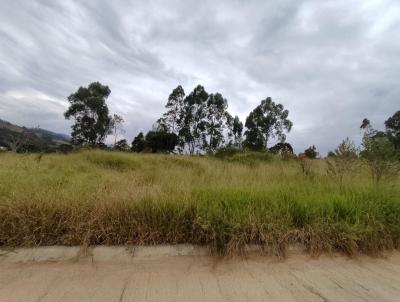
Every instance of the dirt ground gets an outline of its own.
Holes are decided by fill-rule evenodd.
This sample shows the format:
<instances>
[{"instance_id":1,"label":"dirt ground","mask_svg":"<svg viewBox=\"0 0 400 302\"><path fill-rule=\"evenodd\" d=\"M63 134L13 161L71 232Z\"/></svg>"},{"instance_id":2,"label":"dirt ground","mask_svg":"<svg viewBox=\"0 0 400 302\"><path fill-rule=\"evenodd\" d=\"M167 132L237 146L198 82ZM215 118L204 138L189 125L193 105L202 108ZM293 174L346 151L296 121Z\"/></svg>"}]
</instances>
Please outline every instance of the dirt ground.
<instances>
[{"instance_id":1,"label":"dirt ground","mask_svg":"<svg viewBox=\"0 0 400 302\"><path fill-rule=\"evenodd\" d=\"M370 258L364 256L352 259L340 256L324 256L314 259L306 255L297 253L282 261L271 257L253 255L246 259L218 259L204 255L203 251L194 249L165 247L158 250L153 248L132 252L122 248L99 248L89 252L74 248L55 248L8 251L0 250L0 302L24 301L164 301L346 301L400 301L400 252L394 252L383 258Z\"/></svg>"}]
</instances>

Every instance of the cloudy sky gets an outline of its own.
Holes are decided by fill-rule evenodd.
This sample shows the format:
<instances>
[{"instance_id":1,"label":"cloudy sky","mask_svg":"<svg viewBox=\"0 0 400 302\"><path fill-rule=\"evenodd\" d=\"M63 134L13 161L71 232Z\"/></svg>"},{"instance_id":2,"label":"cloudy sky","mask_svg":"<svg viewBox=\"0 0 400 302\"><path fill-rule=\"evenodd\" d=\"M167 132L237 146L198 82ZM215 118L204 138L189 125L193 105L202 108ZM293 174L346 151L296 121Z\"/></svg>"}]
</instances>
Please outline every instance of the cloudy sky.
<instances>
[{"instance_id":1,"label":"cloudy sky","mask_svg":"<svg viewBox=\"0 0 400 302\"><path fill-rule=\"evenodd\" d=\"M161 113L171 90L181 83L187 93L198 84L202 84L208 92L221 92L228 100L230 113L239 115L243 121L249 112L263 99L269 96L289 109L294 126L287 139L299 151L314 143L322 154L333 148L347 135L358 142L360 138L359 124L364 117L368 117L376 128L382 128L384 120L400 108L400 0L317 0L241 1L237 0L201 1L133 1L83 0L79 1L31 0L0 0L0 118L25 126L39 126L58 132L69 133L70 124L62 115L68 106L66 98L80 86L85 86L94 81L99 81L109 86L112 92L108 102L111 111L121 114L125 119L126 138L130 141L138 132L148 130Z\"/></svg>"}]
</instances>

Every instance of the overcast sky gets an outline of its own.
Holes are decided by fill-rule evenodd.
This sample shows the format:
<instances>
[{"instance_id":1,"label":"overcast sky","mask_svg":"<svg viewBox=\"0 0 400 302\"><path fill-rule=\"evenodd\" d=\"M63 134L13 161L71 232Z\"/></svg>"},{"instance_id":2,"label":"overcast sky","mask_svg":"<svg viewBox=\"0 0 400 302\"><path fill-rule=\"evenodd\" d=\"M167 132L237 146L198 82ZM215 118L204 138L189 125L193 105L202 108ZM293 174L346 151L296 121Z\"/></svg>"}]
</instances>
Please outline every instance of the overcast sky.
<instances>
[{"instance_id":1,"label":"overcast sky","mask_svg":"<svg viewBox=\"0 0 400 302\"><path fill-rule=\"evenodd\" d=\"M314 143L322 154L333 148L347 135L358 142L361 134L359 128L362 119L367 116L376 128L383 128L383 122L400 107L400 0L341 0L217 1L110 1L0 0L0 118L25 126L40 126L57 132L70 133L70 123L62 116L68 105L66 98L79 87L97 80L109 86L112 92L108 102L111 111L122 115L125 119L126 138L130 141L140 131L147 131L163 111L169 93L180 83L188 94L197 84L202 84L208 92L220 92L228 99L229 111L240 116L243 122L250 111L263 99L269 96L289 109L294 126L287 139L299 151Z\"/></svg>"}]
</instances>

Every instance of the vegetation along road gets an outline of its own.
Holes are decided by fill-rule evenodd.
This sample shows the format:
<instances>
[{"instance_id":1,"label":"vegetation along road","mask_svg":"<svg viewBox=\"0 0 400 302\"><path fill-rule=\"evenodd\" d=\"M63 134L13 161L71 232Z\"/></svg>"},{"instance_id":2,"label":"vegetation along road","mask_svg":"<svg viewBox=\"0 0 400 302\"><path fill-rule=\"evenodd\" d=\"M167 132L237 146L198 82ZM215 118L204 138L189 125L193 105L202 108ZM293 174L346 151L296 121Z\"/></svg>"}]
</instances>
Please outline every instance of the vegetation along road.
<instances>
[{"instance_id":1,"label":"vegetation along road","mask_svg":"<svg viewBox=\"0 0 400 302\"><path fill-rule=\"evenodd\" d=\"M350 255L358 253L375 254L380 251L399 248L400 238L399 179L373 184L367 164L359 160L351 161L355 168L338 177L327 173L327 160L283 160L266 153L240 153L224 158L142 154L100 151L82 151L66 155L57 154L43 155L5 153L0 158L0 245L7 247L22 247L62 245L132 245L179 244L183 243L210 246L216 254L235 254L241 251L246 244L255 244L265 247L277 255L284 255L288 244L298 243L304 245L310 254L337 251Z\"/></svg>"}]
</instances>

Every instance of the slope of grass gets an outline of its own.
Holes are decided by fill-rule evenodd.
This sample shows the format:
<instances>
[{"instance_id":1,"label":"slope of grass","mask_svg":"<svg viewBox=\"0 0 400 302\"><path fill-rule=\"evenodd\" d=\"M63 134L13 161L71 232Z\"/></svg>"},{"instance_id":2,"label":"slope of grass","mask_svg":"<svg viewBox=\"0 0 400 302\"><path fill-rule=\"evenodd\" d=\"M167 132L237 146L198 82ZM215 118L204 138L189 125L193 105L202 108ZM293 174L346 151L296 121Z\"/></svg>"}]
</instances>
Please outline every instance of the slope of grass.
<instances>
[{"instance_id":1,"label":"slope of grass","mask_svg":"<svg viewBox=\"0 0 400 302\"><path fill-rule=\"evenodd\" d=\"M206 157L116 153L101 151L87 151L68 155L46 155L41 158L35 155L0 154L0 245L13 246L101 244L113 245L128 244L165 244L188 243L212 246L213 251L223 254L240 252L246 244L259 244L275 254L283 255L288 244L301 243L313 254L332 251L340 251L348 254L363 253L375 253L400 246L400 191L399 181L383 184L377 189L373 187L366 171L361 168L357 174L348 177L344 186L340 186L326 174L326 166L323 160L312 161L312 173L306 176L302 174L298 162L273 159L266 161L251 161L250 165L246 164L244 156L240 161L227 161Z\"/></svg>"}]
</instances>

